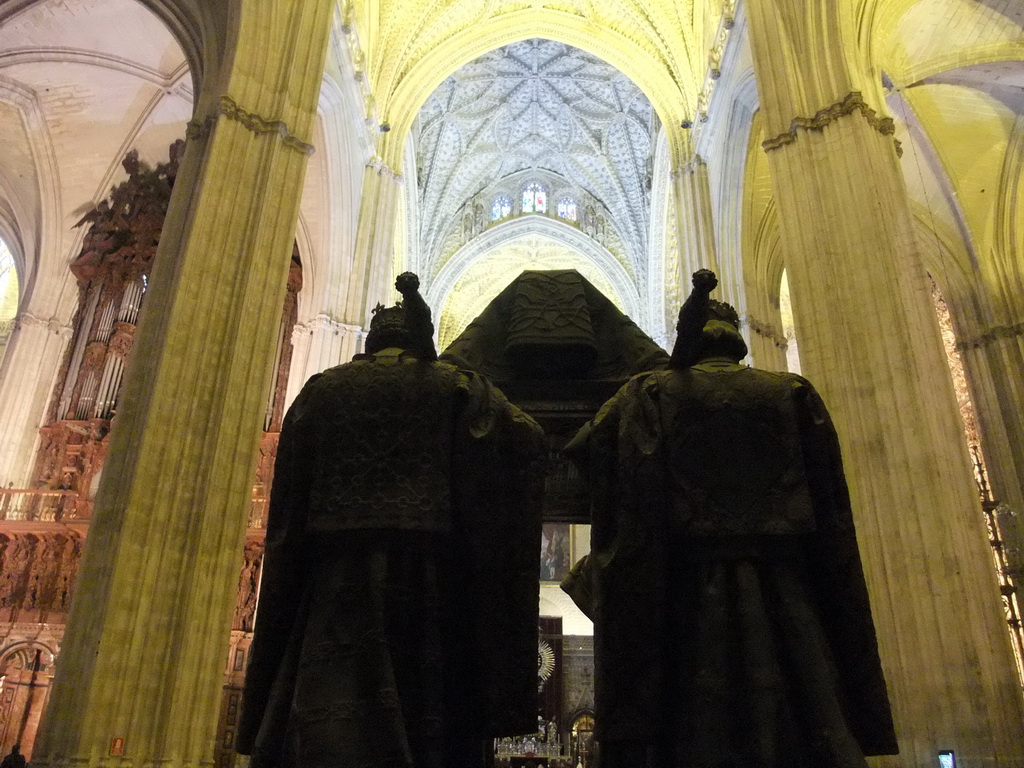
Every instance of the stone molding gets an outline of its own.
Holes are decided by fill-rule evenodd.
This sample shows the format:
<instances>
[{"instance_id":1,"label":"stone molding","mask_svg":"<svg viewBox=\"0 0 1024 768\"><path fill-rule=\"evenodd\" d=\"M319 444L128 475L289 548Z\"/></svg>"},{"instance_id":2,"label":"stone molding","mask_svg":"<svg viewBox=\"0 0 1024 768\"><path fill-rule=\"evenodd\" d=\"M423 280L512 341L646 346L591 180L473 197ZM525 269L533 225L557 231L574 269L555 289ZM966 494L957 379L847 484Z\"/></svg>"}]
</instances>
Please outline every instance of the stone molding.
<instances>
[{"instance_id":1,"label":"stone molding","mask_svg":"<svg viewBox=\"0 0 1024 768\"><path fill-rule=\"evenodd\" d=\"M16 329L37 327L35 328L43 328L66 339L70 339L72 334L73 329L70 324L62 323L55 317L44 319L35 316L27 312L23 312L16 317L14 327Z\"/></svg>"},{"instance_id":2,"label":"stone molding","mask_svg":"<svg viewBox=\"0 0 1024 768\"><path fill-rule=\"evenodd\" d=\"M362 333L363 329L361 326L340 322L325 314L320 314L302 323L296 323L293 332L293 339L297 339L308 334L312 335L320 331L326 331L345 335Z\"/></svg>"},{"instance_id":3,"label":"stone molding","mask_svg":"<svg viewBox=\"0 0 1024 768\"><path fill-rule=\"evenodd\" d=\"M785 335L778 331L773 324L761 321L748 313L744 319L751 331L770 341L779 349L785 351L788 347L789 342Z\"/></svg>"},{"instance_id":4,"label":"stone molding","mask_svg":"<svg viewBox=\"0 0 1024 768\"><path fill-rule=\"evenodd\" d=\"M1007 325L995 326L976 337L959 342L956 345L958 351L963 352L987 346L999 340L1008 339L1024 336L1024 322L1020 322L1012 325Z\"/></svg>"},{"instance_id":5,"label":"stone molding","mask_svg":"<svg viewBox=\"0 0 1024 768\"><path fill-rule=\"evenodd\" d=\"M698 171L699 167L706 166L706 163L700 155L695 155L692 159L684 163L670 172L670 180L675 181L686 176L692 175Z\"/></svg>"},{"instance_id":6,"label":"stone molding","mask_svg":"<svg viewBox=\"0 0 1024 768\"><path fill-rule=\"evenodd\" d=\"M301 140L294 135L288 125L282 120L269 119L244 109L228 95L222 95L217 109L203 120L194 118L187 123L186 134L187 139L199 139L208 137L218 117L225 117L240 123L255 136L277 133L284 145L305 155L311 155L316 150L312 145Z\"/></svg>"},{"instance_id":7,"label":"stone molding","mask_svg":"<svg viewBox=\"0 0 1024 768\"><path fill-rule=\"evenodd\" d=\"M697 97L696 112L692 121L692 138L695 143L699 141L704 125L707 123L712 99L722 74L726 51L736 22L737 0L725 0L715 38L708 55L708 62L703 83Z\"/></svg>"},{"instance_id":8,"label":"stone molding","mask_svg":"<svg viewBox=\"0 0 1024 768\"><path fill-rule=\"evenodd\" d=\"M884 136L892 136L895 132L895 125L893 119L886 117L879 117L875 110L866 103L861 92L852 90L844 99L818 111L813 117L795 117L791 122L789 130L763 142L762 146L766 152L778 149L796 141L800 131L820 131L840 118L859 111L867 121L870 126ZM901 148L897 142L897 152L901 155Z\"/></svg>"},{"instance_id":9,"label":"stone molding","mask_svg":"<svg viewBox=\"0 0 1024 768\"><path fill-rule=\"evenodd\" d=\"M400 173L389 166L387 164L382 157L375 155L367 162L366 167L375 169L379 175L386 176L399 185L404 185L404 176Z\"/></svg>"},{"instance_id":10,"label":"stone molding","mask_svg":"<svg viewBox=\"0 0 1024 768\"><path fill-rule=\"evenodd\" d=\"M630 274L613 253L581 230L561 220L541 215L527 214L522 216L503 221L489 228L462 246L448 259L431 280L423 294L438 327L445 302L457 283L476 261L492 251L517 241L525 242L538 238L562 243L594 264L605 276L622 301L623 311L632 318L645 318L638 286L645 284L640 280L634 281Z\"/></svg>"}]
</instances>

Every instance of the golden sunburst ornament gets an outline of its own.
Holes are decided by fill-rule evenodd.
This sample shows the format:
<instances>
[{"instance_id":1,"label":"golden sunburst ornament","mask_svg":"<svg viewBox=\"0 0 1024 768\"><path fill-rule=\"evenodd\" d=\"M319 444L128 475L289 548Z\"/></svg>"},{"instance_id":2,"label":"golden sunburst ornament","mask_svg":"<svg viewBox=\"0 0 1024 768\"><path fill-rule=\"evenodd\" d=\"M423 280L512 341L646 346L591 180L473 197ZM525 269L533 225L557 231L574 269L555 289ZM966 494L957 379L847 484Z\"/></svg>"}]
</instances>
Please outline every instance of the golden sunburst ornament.
<instances>
[{"instance_id":1,"label":"golden sunburst ornament","mask_svg":"<svg viewBox=\"0 0 1024 768\"><path fill-rule=\"evenodd\" d=\"M551 646L543 639L539 639L538 646L538 691L542 690L547 681L551 676L554 670L555 662L555 655Z\"/></svg>"}]
</instances>

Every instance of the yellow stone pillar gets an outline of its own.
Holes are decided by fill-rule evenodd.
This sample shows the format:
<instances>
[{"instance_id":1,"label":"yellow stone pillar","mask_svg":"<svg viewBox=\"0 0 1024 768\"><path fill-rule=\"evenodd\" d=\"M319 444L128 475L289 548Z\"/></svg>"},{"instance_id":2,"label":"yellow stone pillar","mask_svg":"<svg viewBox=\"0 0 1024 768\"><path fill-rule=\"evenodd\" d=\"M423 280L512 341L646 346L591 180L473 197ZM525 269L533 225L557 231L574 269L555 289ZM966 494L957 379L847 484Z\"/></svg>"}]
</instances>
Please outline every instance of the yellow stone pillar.
<instances>
[{"instance_id":1,"label":"yellow stone pillar","mask_svg":"<svg viewBox=\"0 0 1024 768\"><path fill-rule=\"evenodd\" d=\"M1024 130L1017 130L1006 153L1004 196L997 206L992 247L977 262L971 280L945 288L956 327L959 349L965 368L978 418L984 454L989 471L993 495L1000 502L1008 505L1019 515L1024 516L1024 376L1024 283L1024 211L1021 198L1024 191ZM1024 548L1024 541L1014 541L1011 545Z\"/></svg>"},{"instance_id":2,"label":"yellow stone pillar","mask_svg":"<svg viewBox=\"0 0 1024 768\"><path fill-rule=\"evenodd\" d=\"M978 327L975 333L964 335L958 345L969 381L980 428L983 449L993 496L998 502L1008 505L1018 516L1024 517L1024 378L1020 375L1024 368L1024 323ZM1024 550L1024 541L1013 541L1012 545Z\"/></svg>"},{"instance_id":3,"label":"yellow stone pillar","mask_svg":"<svg viewBox=\"0 0 1024 768\"><path fill-rule=\"evenodd\" d=\"M877 761L877 765L936 766L938 750L953 749L964 766L1024 766L1024 711L983 523L925 275L914 243L908 202L898 166L891 121L879 116L865 99L878 98L870 78L847 64L841 4L825 0L749 0L747 10L774 192L785 249L803 370L821 390L834 416L841 439L883 661L895 714L901 756Z\"/></svg>"},{"instance_id":4,"label":"yellow stone pillar","mask_svg":"<svg viewBox=\"0 0 1024 768\"><path fill-rule=\"evenodd\" d=\"M33 755L34 766L103 766L180 768L211 765L217 712L262 416L269 382L308 152L334 4L323 0L237 0L224 10L227 29L219 30L222 70L205 69L197 110L171 202L117 416L48 709Z\"/></svg>"},{"instance_id":5,"label":"yellow stone pillar","mask_svg":"<svg viewBox=\"0 0 1024 768\"><path fill-rule=\"evenodd\" d=\"M747 336L750 357L754 366L768 370L781 371L790 370L787 358L788 344L784 331L783 319L778 304L778 291L761 293L748 296L747 311L742 317L743 323L748 330Z\"/></svg>"}]
</instances>

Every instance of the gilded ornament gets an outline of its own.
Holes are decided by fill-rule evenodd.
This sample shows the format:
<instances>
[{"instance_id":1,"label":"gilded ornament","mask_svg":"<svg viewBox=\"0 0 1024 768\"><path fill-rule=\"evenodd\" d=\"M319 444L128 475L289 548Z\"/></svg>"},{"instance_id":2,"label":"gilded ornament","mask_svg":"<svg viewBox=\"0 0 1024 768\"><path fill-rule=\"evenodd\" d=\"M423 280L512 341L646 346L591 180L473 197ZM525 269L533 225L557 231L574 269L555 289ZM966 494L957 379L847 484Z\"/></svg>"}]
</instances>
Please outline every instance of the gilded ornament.
<instances>
[{"instance_id":1,"label":"gilded ornament","mask_svg":"<svg viewBox=\"0 0 1024 768\"><path fill-rule=\"evenodd\" d=\"M132 324L124 322L116 322L114 332L109 343L109 351L123 361L127 361L132 348L136 326Z\"/></svg>"}]
</instances>

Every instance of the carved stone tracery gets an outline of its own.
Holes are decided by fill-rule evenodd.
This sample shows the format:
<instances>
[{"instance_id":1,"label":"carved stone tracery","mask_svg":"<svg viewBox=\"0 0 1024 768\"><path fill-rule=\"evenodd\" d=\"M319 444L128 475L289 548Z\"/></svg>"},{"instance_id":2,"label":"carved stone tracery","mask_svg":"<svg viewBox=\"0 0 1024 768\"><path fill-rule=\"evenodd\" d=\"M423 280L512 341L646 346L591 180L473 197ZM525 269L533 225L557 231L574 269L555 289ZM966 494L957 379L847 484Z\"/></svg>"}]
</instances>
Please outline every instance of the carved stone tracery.
<instances>
[{"instance_id":1,"label":"carved stone tracery","mask_svg":"<svg viewBox=\"0 0 1024 768\"><path fill-rule=\"evenodd\" d=\"M0 622L21 622L64 623L66 617L81 555L82 537L69 529L58 531L39 533L0 533Z\"/></svg>"},{"instance_id":2,"label":"carved stone tracery","mask_svg":"<svg viewBox=\"0 0 1024 768\"><path fill-rule=\"evenodd\" d=\"M569 45L548 40L526 40L493 51L460 68L440 85L420 110L416 160L421 231L415 234L425 273L436 273L457 249L491 225L491 206L496 197L509 197L513 215L520 213L523 190L533 181L545 187L551 212L562 197L572 197L578 204L578 219L572 223L618 256L640 285L645 284L653 137L659 121L641 89L608 63Z\"/></svg>"}]
</instances>

